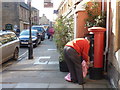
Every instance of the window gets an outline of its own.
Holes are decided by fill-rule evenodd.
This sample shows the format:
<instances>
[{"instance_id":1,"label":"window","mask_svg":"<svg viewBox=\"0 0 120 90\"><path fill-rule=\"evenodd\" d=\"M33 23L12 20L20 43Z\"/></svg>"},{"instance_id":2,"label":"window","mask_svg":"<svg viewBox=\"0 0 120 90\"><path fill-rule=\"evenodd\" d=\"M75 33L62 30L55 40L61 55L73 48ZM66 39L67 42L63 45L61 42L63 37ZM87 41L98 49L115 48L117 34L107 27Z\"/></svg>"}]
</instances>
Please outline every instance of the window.
<instances>
[{"instance_id":1,"label":"window","mask_svg":"<svg viewBox=\"0 0 120 90\"><path fill-rule=\"evenodd\" d=\"M0 35L0 43L5 44L12 41L17 39L16 35L13 33L4 33Z\"/></svg>"},{"instance_id":2,"label":"window","mask_svg":"<svg viewBox=\"0 0 120 90\"><path fill-rule=\"evenodd\" d=\"M9 3L5 2L4 3L4 7L9 8Z\"/></svg>"}]
</instances>

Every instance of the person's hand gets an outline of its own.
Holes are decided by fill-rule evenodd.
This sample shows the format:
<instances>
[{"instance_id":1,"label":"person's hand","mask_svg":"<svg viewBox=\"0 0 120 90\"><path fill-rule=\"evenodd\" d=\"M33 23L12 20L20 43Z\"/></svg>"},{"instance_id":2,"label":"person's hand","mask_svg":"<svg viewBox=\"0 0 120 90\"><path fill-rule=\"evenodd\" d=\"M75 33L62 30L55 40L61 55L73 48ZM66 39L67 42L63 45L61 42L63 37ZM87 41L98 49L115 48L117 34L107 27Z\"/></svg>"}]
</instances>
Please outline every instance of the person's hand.
<instances>
[{"instance_id":1,"label":"person's hand","mask_svg":"<svg viewBox=\"0 0 120 90\"><path fill-rule=\"evenodd\" d=\"M90 61L88 61L86 62L88 66L90 65Z\"/></svg>"},{"instance_id":2,"label":"person's hand","mask_svg":"<svg viewBox=\"0 0 120 90\"><path fill-rule=\"evenodd\" d=\"M89 67L93 67L93 61L90 61Z\"/></svg>"},{"instance_id":3,"label":"person's hand","mask_svg":"<svg viewBox=\"0 0 120 90\"><path fill-rule=\"evenodd\" d=\"M90 57L88 55L88 61L86 62L89 67L90 61Z\"/></svg>"}]
</instances>

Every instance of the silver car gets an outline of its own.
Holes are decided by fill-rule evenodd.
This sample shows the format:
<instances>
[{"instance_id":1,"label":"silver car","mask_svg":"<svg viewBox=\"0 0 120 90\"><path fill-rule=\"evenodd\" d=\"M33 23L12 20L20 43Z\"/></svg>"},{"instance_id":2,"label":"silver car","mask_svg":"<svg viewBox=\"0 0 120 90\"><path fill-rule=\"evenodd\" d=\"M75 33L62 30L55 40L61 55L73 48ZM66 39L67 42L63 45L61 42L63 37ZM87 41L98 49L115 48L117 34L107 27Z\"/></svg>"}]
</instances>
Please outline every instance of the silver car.
<instances>
[{"instance_id":1,"label":"silver car","mask_svg":"<svg viewBox=\"0 0 120 90\"><path fill-rule=\"evenodd\" d=\"M0 64L1 64L10 59L10 58L14 58L12 59L16 60L18 59L19 51L19 39L14 32L8 31L0 31Z\"/></svg>"}]
</instances>

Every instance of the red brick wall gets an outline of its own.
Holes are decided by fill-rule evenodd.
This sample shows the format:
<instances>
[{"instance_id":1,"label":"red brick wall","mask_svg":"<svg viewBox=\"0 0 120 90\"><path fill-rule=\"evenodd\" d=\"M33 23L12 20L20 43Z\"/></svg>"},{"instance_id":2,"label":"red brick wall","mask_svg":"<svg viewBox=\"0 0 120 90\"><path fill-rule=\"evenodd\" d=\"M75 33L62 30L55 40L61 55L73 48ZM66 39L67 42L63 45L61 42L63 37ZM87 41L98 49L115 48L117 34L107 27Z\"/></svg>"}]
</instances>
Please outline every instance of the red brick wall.
<instances>
[{"instance_id":1,"label":"red brick wall","mask_svg":"<svg viewBox=\"0 0 120 90\"><path fill-rule=\"evenodd\" d=\"M77 25L76 28L77 26L76 30L77 28L76 33L76 38L82 37L86 36L84 35L88 33L87 31L87 28L85 26L85 22L86 24L85 19L87 19L88 15L87 17L87 13L85 9L84 11L79 11L77 12L76 25ZM102 4L101 0L99 0L99 9L98 7L99 11L98 9L99 12L97 13L101 13L102 8ZM88 3L91 7L92 3L91 2Z\"/></svg>"},{"instance_id":2,"label":"red brick wall","mask_svg":"<svg viewBox=\"0 0 120 90\"><path fill-rule=\"evenodd\" d=\"M75 25L77 25L76 38L83 37L85 36L83 35L87 33L87 29L85 27L85 20L87 17L87 12L85 11L78 11L77 14L77 24Z\"/></svg>"}]
</instances>

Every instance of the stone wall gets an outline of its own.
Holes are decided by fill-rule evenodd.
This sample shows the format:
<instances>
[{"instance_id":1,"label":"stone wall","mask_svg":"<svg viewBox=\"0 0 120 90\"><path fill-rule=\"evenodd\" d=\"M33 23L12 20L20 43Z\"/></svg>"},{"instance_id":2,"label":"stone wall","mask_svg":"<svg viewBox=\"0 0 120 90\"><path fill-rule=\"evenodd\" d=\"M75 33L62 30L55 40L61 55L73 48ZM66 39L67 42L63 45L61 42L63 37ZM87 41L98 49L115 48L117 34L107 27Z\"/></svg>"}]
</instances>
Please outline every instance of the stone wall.
<instances>
[{"instance_id":1,"label":"stone wall","mask_svg":"<svg viewBox=\"0 0 120 90\"><path fill-rule=\"evenodd\" d=\"M2 2L2 28L5 28L5 24L12 24L14 26L15 25L19 26L19 13L18 2Z\"/></svg>"},{"instance_id":2,"label":"stone wall","mask_svg":"<svg viewBox=\"0 0 120 90\"><path fill-rule=\"evenodd\" d=\"M39 22L41 25L45 24L49 24L49 21L45 15L43 14L44 15L40 18Z\"/></svg>"},{"instance_id":3,"label":"stone wall","mask_svg":"<svg viewBox=\"0 0 120 90\"><path fill-rule=\"evenodd\" d=\"M120 74L113 65L112 63L109 63L108 68L109 68L108 75L110 82L112 88L119 88L120 90L120 82L119 84L120 80L119 82L120 78Z\"/></svg>"}]
</instances>

